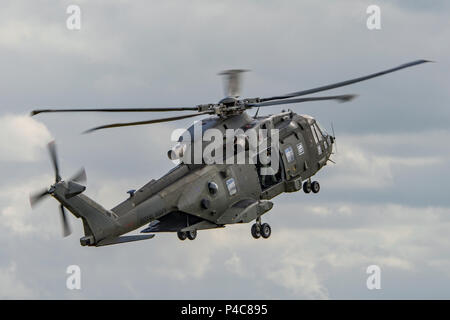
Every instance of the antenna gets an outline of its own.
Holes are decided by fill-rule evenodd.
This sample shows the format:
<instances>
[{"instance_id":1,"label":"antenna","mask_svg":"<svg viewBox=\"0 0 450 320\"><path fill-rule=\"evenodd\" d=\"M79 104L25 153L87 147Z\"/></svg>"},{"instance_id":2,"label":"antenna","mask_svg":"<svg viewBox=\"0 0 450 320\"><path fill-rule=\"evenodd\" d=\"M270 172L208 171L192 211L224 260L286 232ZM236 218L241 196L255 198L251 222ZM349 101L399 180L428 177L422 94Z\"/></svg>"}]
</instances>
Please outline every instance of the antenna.
<instances>
[{"instance_id":1,"label":"antenna","mask_svg":"<svg viewBox=\"0 0 450 320\"><path fill-rule=\"evenodd\" d=\"M338 151L337 146L335 133L334 129L333 122L331 122L331 126L333 137L333 144L335 145L336 153L337 155Z\"/></svg>"},{"instance_id":2,"label":"antenna","mask_svg":"<svg viewBox=\"0 0 450 320\"><path fill-rule=\"evenodd\" d=\"M256 119L260 109L259 106L253 118Z\"/></svg>"}]
</instances>

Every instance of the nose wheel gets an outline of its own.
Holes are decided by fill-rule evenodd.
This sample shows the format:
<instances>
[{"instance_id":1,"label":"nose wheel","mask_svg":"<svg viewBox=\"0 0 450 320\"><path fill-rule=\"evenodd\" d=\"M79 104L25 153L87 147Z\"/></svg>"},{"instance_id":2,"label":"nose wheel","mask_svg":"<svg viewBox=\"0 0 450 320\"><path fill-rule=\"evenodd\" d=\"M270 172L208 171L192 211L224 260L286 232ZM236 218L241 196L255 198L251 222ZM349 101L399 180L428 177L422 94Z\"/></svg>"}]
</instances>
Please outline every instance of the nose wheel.
<instances>
[{"instance_id":1,"label":"nose wheel","mask_svg":"<svg viewBox=\"0 0 450 320\"><path fill-rule=\"evenodd\" d=\"M252 236L256 239L258 239L261 237L266 239L270 237L271 233L271 228L269 224L267 223L265 223L261 224L261 222L260 218L257 218L256 223L253 224L251 228L251 232Z\"/></svg>"},{"instance_id":2,"label":"nose wheel","mask_svg":"<svg viewBox=\"0 0 450 320\"><path fill-rule=\"evenodd\" d=\"M304 182L303 187L303 191L308 194L309 193L312 191L314 193L318 193L320 190L320 185L318 181L313 181L312 183L309 179L308 181Z\"/></svg>"}]
</instances>

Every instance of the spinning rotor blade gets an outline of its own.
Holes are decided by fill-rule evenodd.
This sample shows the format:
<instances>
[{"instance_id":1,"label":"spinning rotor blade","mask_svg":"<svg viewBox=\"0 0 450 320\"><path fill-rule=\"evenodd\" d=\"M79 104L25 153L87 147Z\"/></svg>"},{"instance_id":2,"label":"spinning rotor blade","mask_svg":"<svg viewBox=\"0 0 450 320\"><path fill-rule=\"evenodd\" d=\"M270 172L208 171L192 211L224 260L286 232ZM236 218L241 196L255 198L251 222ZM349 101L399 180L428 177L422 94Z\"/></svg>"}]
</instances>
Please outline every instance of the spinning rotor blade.
<instances>
[{"instance_id":1,"label":"spinning rotor blade","mask_svg":"<svg viewBox=\"0 0 450 320\"><path fill-rule=\"evenodd\" d=\"M314 101L331 100L337 100L342 103L342 102L346 102L350 101L356 97L356 95L353 95L350 94L346 95L331 96L317 97L312 97L304 98L290 99L275 101L271 102L271 101L253 104L248 104L247 106L248 108L259 107L271 106L275 105L286 104L297 103Z\"/></svg>"},{"instance_id":2,"label":"spinning rotor blade","mask_svg":"<svg viewBox=\"0 0 450 320\"><path fill-rule=\"evenodd\" d=\"M63 230L63 237L66 237L71 234L70 226L69 225L67 219L65 210L63 205L61 203L60 206L60 211L62 220Z\"/></svg>"},{"instance_id":3,"label":"spinning rotor blade","mask_svg":"<svg viewBox=\"0 0 450 320\"><path fill-rule=\"evenodd\" d=\"M265 98L260 99L261 102L276 100L285 99L310 94L333 89L349 85L355 83L367 80L390 73L406 68L410 67L424 63L431 62L427 60L417 60L415 61L400 65L400 66L375 73L365 76L356 78L349 80L336 83L306 90L290 93L284 95Z\"/></svg>"},{"instance_id":4,"label":"spinning rotor blade","mask_svg":"<svg viewBox=\"0 0 450 320\"><path fill-rule=\"evenodd\" d=\"M59 172L59 168L57 156L56 151L56 146L54 141L53 141L48 144L48 148L55 173L55 182L57 182L61 181L61 178Z\"/></svg>"},{"instance_id":5,"label":"spinning rotor blade","mask_svg":"<svg viewBox=\"0 0 450 320\"><path fill-rule=\"evenodd\" d=\"M48 148L53 166L55 171L55 184L50 187L50 189L45 189L41 191L31 195L29 199L32 208L45 197L49 195L53 195L53 193L58 184L61 180L59 173L59 168L56 151L56 145L54 141L53 141L48 144ZM64 206L61 204L59 205L62 222L63 230L63 237L70 235L71 231L68 223ZM86 174L84 168L78 171L71 180L80 182L86 180Z\"/></svg>"},{"instance_id":6,"label":"spinning rotor blade","mask_svg":"<svg viewBox=\"0 0 450 320\"><path fill-rule=\"evenodd\" d=\"M30 115L33 116L42 113L67 112L158 112L181 111L196 111L199 109L196 107L170 107L166 108L102 108L80 109L38 109L31 111Z\"/></svg>"},{"instance_id":7,"label":"spinning rotor blade","mask_svg":"<svg viewBox=\"0 0 450 320\"><path fill-rule=\"evenodd\" d=\"M238 97L240 96L241 88L242 73L249 71L250 70L238 69L234 69L232 70L226 70L219 73L220 76L221 74L224 78L224 93L226 97Z\"/></svg>"},{"instance_id":8,"label":"spinning rotor blade","mask_svg":"<svg viewBox=\"0 0 450 320\"><path fill-rule=\"evenodd\" d=\"M210 112L201 112L201 113L172 117L156 119L144 121L133 122L121 123L117 123L100 126L90 129L82 133L90 133L97 130L109 128L121 127L130 126L143 125L156 123L167 122L189 118L207 114L210 114Z\"/></svg>"},{"instance_id":9,"label":"spinning rotor blade","mask_svg":"<svg viewBox=\"0 0 450 320\"><path fill-rule=\"evenodd\" d=\"M34 208L38 202L39 202L45 198L49 193L47 189L45 189L41 191L30 195L29 199L31 207Z\"/></svg>"},{"instance_id":10,"label":"spinning rotor blade","mask_svg":"<svg viewBox=\"0 0 450 320\"><path fill-rule=\"evenodd\" d=\"M72 181L81 183L85 183L87 179L86 173L84 168L82 168L69 180Z\"/></svg>"}]
</instances>

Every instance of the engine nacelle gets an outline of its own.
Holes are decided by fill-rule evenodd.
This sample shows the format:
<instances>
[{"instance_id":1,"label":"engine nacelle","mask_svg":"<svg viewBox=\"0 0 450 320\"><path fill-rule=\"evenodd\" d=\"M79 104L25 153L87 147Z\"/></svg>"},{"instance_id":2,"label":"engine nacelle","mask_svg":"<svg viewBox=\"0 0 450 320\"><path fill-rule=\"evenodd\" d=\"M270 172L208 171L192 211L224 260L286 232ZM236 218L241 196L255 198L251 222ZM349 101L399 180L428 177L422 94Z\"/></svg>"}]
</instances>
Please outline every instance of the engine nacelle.
<instances>
[{"instance_id":1,"label":"engine nacelle","mask_svg":"<svg viewBox=\"0 0 450 320\"><path fill-rule=\"evenodd\" d=\"M172 149L168 151L168 156L170 160L177 160L183 158L183 157L185 154L187 146L183 143L177 143Z\"/></svg>"}]
</instances>

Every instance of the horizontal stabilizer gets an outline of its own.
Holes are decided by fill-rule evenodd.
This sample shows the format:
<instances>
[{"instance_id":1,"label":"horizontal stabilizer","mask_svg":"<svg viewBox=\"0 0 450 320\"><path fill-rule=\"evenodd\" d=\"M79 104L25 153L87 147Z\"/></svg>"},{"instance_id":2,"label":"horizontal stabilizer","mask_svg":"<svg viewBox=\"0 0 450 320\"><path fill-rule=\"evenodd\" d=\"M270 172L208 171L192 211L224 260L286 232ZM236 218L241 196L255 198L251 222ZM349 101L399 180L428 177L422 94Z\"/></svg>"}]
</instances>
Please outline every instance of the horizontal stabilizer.
<instances>
[{"instance_id":1,"label":"horizontal stabilizer","mask_svg":"<svg viewBox=\"0 0 450 320\"><path fill-rule=\"evenodd\" d=\"M141 235L125 236L117 237L109 239L105 239L96 244L96 246L103 246L117 244L137 241L151 239L156 235L152 234L150 235Z\"/></svg>"}]
</instances>

